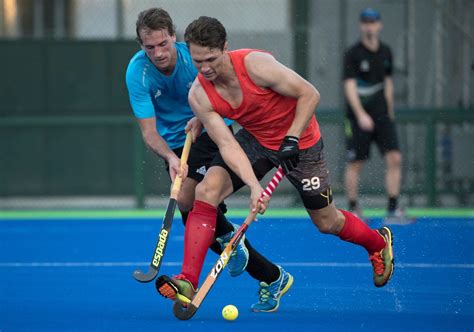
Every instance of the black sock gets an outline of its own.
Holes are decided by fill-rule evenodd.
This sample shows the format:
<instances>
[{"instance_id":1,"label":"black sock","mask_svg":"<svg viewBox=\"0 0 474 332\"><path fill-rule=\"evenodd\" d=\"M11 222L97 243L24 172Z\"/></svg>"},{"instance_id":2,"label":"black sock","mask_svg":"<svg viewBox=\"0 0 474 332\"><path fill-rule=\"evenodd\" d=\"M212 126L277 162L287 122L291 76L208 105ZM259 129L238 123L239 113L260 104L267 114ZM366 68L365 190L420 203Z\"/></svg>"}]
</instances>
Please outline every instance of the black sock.
<instances>
[{"instance_id":1,"label":"black sock","mask_svg":"<svg viewBox=\"0 0 474 332\"><path fill-rule=\"evenodd\" d=\"M227 220L224 214L221 209L222 204L218 206L217 212L216 227L215 234L215 238L217 238L229 233L230 232L234 231L233 225ZM222 251L220 244L216 241L215 241L211 244L210 248L212 251L219 255L223 252Z\"/></svg>"},{"instance_id":2,"label":"black sock","mask_svg":"<svg viewBox=\"0 0 474 332\"><path fill-rule=\"evenodd\" d=\"M397 209L398 201L398 197L389 197L388 203L388 207L387 208L389 212L392 212L396 210Z\"/></svg>"},{"instance_id":3,"label":"black sock","mask_svg":"<svg viewBox=\"0 0 474 332\"><path fill-rule=\"evenodd\" d=\"M185 227L187 220L189 213L189 212L180 211L182 218L182 222Z\"/></svg>"},{"instance_id":4,"label":"black sock","mask_svg":"<svg viewBox=\"0 0 474 332\"><path fill-rule=\"evenodd\" d=\"M245 244L249 252L249 261L246 270L250 276L259 281L263 281L269 284L277 280L280 276L280 272L278 267L267 259L251 246L250 242L245 238ZM226 218L220 209L218 209L216 224L216 230L215 237L220 237L234 230L233 226ZM219 255L223 252L218 241L214 241L210 247L212 251Z\"/></svg>"},{"instance_id":5,"label":"black sock","mask_svg":"<svg viewBox=\"0 0 474 332\"><path fill-rule=\"evenodd\" d=\"M216 227L215 234L215 238L217 238L229 233L230 232L234 231L233 225L227 220L219 205L217 212ZM216 241L214 241L211 245L210 247L212 251L219 255L223 252L222 251L220 244Z\"/></svg>"},{"instance_id":6,"label":"black sock","mask_svg":"<svg viewBox=\"0 0 474 332\"><path fill-rule=\"evenodd\" d=\"M265 283L270 284L275 281L280 277L280 272L279 268L275 264L271 262L252 247L247 239L245 239L245 244L249 251L249 261L246 270L250 276L257 280L267 282Z\"/></svg>"},{"instance_id":7,"label":"black sock","mask_svg":"<svg viewBox=\"0 0 474 332\"><path fill-rule=\"evenodd\" d=\"M215 238L220 237L230 232L234 231L234 227L233 226L227 219L219 206L217 210L217 216L216 225Z\"/></svg>"},{"instance_id":8,"label":"black sock","mask_svg":"<svg viewBox=\"0 0 474 332\"><path fill-rule=\"evenodd\" d=\"M356 210L358 206L358 204L357 200L349 200L349 211L351 211L351 212Z\"/></svg>"}]
</instances>

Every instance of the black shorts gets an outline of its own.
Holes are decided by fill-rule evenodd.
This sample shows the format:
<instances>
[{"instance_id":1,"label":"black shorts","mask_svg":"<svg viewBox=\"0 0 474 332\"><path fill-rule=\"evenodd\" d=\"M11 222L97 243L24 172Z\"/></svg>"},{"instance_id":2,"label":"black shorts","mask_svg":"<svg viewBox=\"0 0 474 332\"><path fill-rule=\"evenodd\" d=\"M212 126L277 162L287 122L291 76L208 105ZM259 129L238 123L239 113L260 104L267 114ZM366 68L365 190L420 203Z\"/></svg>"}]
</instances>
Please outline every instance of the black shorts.
<instances>
[{"instance_id":1,"label":"black shorts","mask_svg":"<svg viewBox=\"0 0 474 332\"><path fill-rule=\"evenodd\" d=\"M349 162L354 161L360 161L367 160L370 155L371 142L375 142L379 151L382 155L390 151L399 150L398 138L395 124L388 116L380 117L374 121L374 130L370 132L362 130L358 125L357 121L353 118L346 118L345 124L345 128L347 155L347 159Z\"/></svg>"},{"instance_id":2,"label":"black shorts","mask_svg":"<svg viewBox=\"0 0 474 332\"><path fill-rule=\"evenodd\" d=\"M322 139L310 148L300 151L300 160L296 168L286 176L287 178L298 191L306 208L312 210L320 209L329 205L332 201L332 195L329 178L329 171L323 153L323 144ZM249 159L254 171L254 172L259 181L272 169L279 166L279 162L277 157L278 152L264 147L249 133L242 128L235 136L237 140ZM219 153L213 161L211 166L221 166L227 170L231 178L234 192L245 185L243 181L226 165L221 155Z\"/></svg>"},{"instance_id":3,"label":"black shorts","mask_svg":"<svg viewBox=\"0 0 474 332\"><path fill-rule=\"evenodd\" d=\"M198 182L202 181L213 160L219 152L217 145L212 140L206 132L203 132L191 146L188 159L188 173L187 177L195 180ZM224 214L228 211L225 202L223 202L218 206ZM183 147L172 150L179 157L181 157ZM167 173L169 173L169 165L165 160ZM233 132L231 125L229 129Z\"/></svg>"},{"instance_id":4,"label":"black shorts","mask_svg":"<svg viewBox=\"0 0 474 332\"><path fill-rule=\"evenodd\" d=\"M218 153L218 147L212 140L207 133L208 132L203 132L198 138L195 143L191 145L190 151L188 159L188 177L200 182L202 181L207 171L210 166L212 161ZM174 153L179 157L181 157L183 147L177 149L173 149ZM169 173L169 167L166 163L166 168ZM233 129L229 127L231 130Z\"/></svg>"}]
</instances>

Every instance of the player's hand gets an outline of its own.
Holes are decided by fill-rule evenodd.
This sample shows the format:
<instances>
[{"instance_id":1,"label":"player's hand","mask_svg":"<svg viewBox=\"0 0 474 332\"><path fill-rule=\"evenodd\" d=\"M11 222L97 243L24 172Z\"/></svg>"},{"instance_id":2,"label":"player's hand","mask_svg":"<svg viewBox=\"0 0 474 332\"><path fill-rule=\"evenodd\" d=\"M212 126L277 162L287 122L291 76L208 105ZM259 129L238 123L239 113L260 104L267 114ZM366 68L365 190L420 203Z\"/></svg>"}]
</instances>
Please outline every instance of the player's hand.
<instances>
[{"instance_id":1,"label":"player's hand","mask_svg":"<svg viewBox=\"0 0 474 332\"><path fill-rule=\"evenodd\" d=\"M181 165L180 160L175 154L174 156L170 158L167 160L169 165L171 181L172 180L173 182L177 174L178 175L183 179L186 178L188 171L188 166L184 164L182 168Z\"/></svg>"},{"instance_id":2,"label":"player's hand","mask_svg":"<svg viewBox=\"0 0 474 332\"><path fill-rule=\"evenodd\" d=\"M374 123L372 119L367 113L360 115L357 119L359 127L363 130L366 131L373 131L374 127Z\"/></svg>"},{"instance_id":3,"label":"player's hand","mask_svg":"<svg viewBox=\"0 0 474 332\"><path fill-rule=\"evenodd\" d=\"M193 142L195 142L202 132L203 126L201 122L197 117L193 117L192 119L188 121L186 126L185 128L185 132L187 132L191 131L191 132L193 136Z\"/></svg>"},{"instance_id":4,"label":"player's hand","mask_svg":"<svg viewBox=\"0 0 474 332\"><path fill-rule=\"evenodd\" d=\"M264 194L262 197L263 189L259 184L251 188L251 194L250 199L251 211L255 213L263 214L265 211L269 202L269 197L265 195Z\"/></svg>"},{"instance_id":5,"label":"player's hand","mask_svg":"<svg viewBox=\"0 0 474 332\"><path fill-rule=\"evenodd\" d=\"M298 145L299 139L294 136L285 136L279 150L278 154L278 158L281 166L285 174L287 174L293 170L297 165L299 161L299 149Z\"/></svg>"}]
</instances>

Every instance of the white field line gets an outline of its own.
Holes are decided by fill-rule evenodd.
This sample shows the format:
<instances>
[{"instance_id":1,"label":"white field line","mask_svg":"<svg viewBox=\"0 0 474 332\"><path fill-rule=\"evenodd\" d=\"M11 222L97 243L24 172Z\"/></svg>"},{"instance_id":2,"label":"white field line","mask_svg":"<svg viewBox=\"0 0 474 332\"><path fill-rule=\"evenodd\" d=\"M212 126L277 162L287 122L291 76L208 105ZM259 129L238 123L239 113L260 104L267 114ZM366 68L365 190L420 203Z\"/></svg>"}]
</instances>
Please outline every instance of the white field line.
<instances>
[{"instance_id":1,"label":"white field line","mask_svg":"<svg viewBox=\"0 0 474 332\"><path fill-rule=\"evenodd\" d=\"M59 268L72 267L136 267L149 265L149 262L10 262L6 263L0 263L0 268L48 268L55 267ZM345 263L327 262L277 262L276 264L285 266L286 267L304 267L327 268L335 267L340 268L369 267L370 263L353 263L349 262ZM396 263L396 268L417 269L474 269L474 264L450 264L428 263ZM163 262L162 266L181 266L182 262ZM211 262L204 265L212 266Z\"/></svg>"}]
</instances>

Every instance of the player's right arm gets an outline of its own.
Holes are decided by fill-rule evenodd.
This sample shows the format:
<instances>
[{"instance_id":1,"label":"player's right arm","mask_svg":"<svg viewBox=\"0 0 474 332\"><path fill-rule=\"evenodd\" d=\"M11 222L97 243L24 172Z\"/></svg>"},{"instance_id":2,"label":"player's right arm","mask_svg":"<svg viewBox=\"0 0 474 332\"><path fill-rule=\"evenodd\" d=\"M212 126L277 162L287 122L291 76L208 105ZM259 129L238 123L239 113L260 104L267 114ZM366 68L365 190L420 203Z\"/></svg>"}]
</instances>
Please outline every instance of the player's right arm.
<instances>
[{"instance_id":1,"label":"player's right arm","mask_svg":"<svg viewBox=\"0 0 474 332\"><path fill-rule=\"evenodd\" d=\"M232 133L229 129L220 115L214 111L210 102L203 88L197 79L196 79L189 93L188 100L193 111L205 127L210 137L218 147L221 154L225 162L230 168L235 173L239 176L246 185L248 185L251 191L251 206L252 210L261 213L265 211L267 200L265 200L265 204L259 204L259 199L263 191L254 173L248 157L242 149Z\"/></svg>"},{"instance_id":2,"label":"player's right arm","mask_svg":"<svg viewBox=\"0 0 474 332\"><path fill-rule=\"evenodd\" d=\"M180 174L185 178L187 169L183 171L180 167L180 160L157 131L155 110L152 101L152 97L148 91L147 86L139 66L135 66L131 63L127 69L126 78L126 83L128 90L130 103L141 130L142 137L147 148L165 160L169 164L171 180L174 180L176 174Z\"/></svg>"},{"instance_id":3,"label":"player's right arm","mask_svg":"<svg viewBox=\"0 0 474 332\"><path fill-rule=\"evenodd\" d=\"M357 92L357 88L356 79L351 78L344 80L344 92L347 100L356 117L358 124L360 128L366 131L372 131L374 127L374 124L372 119L365 110L362 105L359 97Z\"/></svg>"},{"instance_id":4,"label":"player's right arm","mask_svg":"<svg viewBox=\"0 0 474 332\"><path fill-rule=\"evenodd\" d=\"M156 126L156 117L151 117L153 118L137 119L139 124L142 136L143 139L147 148L165 160L166 160L169 165L170 169L170 175L173 180L177 174L181 173L181 174L184 178L186 174L186 170L181 170L180 169L180 160L172 150L171 150L166 142L157 131ZM184 171L184 173L180 172Z\"/></svg>"}]
</instances>

